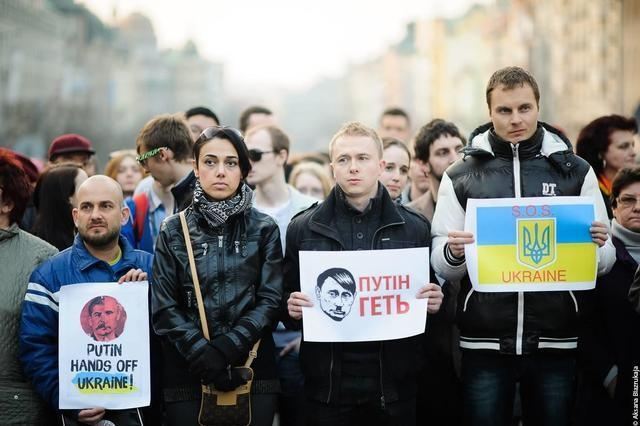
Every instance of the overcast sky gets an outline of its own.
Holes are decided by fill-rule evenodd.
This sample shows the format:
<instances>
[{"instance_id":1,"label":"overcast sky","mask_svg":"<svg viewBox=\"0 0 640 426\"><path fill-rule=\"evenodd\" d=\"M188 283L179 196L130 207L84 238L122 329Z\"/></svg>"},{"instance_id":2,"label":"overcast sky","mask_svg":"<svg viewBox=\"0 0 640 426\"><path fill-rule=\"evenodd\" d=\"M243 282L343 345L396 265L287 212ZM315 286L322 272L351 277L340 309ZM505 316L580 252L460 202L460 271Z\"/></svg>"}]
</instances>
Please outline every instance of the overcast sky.
<instances>
[{"instance_id":1,"label":"overcast sky","mask_svg":"<svg viewBox=\"0 0 640 426\"><path fill-rule=\"evenodd\" d=\"M203 57L224 63L226 83L231 87L242 86L285 88L302 88L325 76L338 76L348 63L361 62L382 52L387 45L401 40L407 23L413 20L435 16L456 16L464 12L474 0L450 0L446 2L437 0L266 0L107 0L78 0L109 24L137 11L146 14L152 21L160 47L181 47L189 39L193 39ZM479 0L484 4L492 0Z\"/></svg>"}]
</instances>

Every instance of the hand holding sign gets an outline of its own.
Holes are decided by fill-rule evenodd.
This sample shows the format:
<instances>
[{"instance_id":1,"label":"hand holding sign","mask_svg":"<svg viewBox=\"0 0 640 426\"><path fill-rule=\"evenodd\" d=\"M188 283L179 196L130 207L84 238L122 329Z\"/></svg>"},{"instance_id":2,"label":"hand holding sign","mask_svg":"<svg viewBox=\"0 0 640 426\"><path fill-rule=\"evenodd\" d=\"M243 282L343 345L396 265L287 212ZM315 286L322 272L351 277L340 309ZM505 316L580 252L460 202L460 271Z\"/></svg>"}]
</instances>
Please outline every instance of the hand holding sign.
<instances>
[{"instance_id":1,"label":"hand holding sign","mask_svg":"<svg viewBox=\"0 0 640 426\"><path fill-rule=\"evenodd\" d=\"M430 283L420 288L416 297L419 299L428 299L427 312L430 314L434 314L438 312L441 306L444 296L440 286L434 283Z\"/></svg>"},{"instance_id":2,"label":"hand holding sign","mask_svg":"<svg viewBox=\"0 0 640 426\"><path fill-rule=\"evenodd\" d=\"M289 315L292 319L297 320L302 319L302 307L312 307L313 305L309 296L301 292L292 292L287 302L288 309Z\"/></svg>"},{"instance_id":3,"label":"hand holding sign","mask_svg":"<svg viewBox=\"0 0 640 426\"><path fill-rule=\"evenodd\" d=\"M147 273L145 272L141 269L131 269L117 281L119 282L117 283L121 284L125 282L129 282L146 281L147 279Z\"/></svg>"},{"instance_id":4,"label":"hand holding sign","mask_svg":"<svg viewBox=\"0 0 640 426\"><path fill-rule=\"evenodd\" d=\"M589 230L591 234L593 242L597 244L600 247L604 246L608 238L609 229L607 225L597 221L593 221Z\"/></svg>"},{"instance_id":5,"label":"hand holding sign","mask_svg":"<svg viewBox=\"0 0 640 426\"><path fill-rule=\"evenodd\" d=\"M82 410L78 413L78 421L82 423L90 425L94 425L98 423L104 417L105 413L105 408L91 408Z\"/></svg>"},{"instance_id":6,"label":"hand holding sign","mask_svg":"<svg viewBox=\"0 0 640 426\"><path fill-rule=\"evenodd\" d=\"M449 231L448 234L448 238L447 243L450 251L453 256L457 258L463 258L465 254L465 245L475 242L473 233L469 232L461 231Z\"/></svg>"}]
</instances>

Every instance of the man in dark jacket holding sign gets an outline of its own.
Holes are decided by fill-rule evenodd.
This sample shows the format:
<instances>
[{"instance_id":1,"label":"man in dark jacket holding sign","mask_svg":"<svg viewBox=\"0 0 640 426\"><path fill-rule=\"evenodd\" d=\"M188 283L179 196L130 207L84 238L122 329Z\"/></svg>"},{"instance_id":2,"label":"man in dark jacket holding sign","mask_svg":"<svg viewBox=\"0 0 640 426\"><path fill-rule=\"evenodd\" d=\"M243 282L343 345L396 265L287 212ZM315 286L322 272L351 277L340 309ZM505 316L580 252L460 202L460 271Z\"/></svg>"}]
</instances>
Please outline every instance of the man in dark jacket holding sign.
<instances>
[{"instance_id":1,"label":"man in dark jacket holding sign","mask_svg":"<svg viewBox=\"0 0 640 426\"><path fill-rule=\"evenodd\" d=\"M435 272L447 280L462 280L458 308L458 322L460 329L460 345L463 350L462 373L465 413L468 423L474 425L507 425L511 423L516 382L520 383L525 424L542 425L569 425L573 396L578 328L580 311L579 297L567 291L525 293L521 292L474 292L468 278L464 247L474 242L474 235L464 230L467 199L539 197L548 196L594 196L596 219L589 229L592 240L598 247L598 274L605 274L615 261L615 251L608 238L607 215L594 172L587 163L572 152L570 143L559 131L538 121L540 96L538 86L532 75L519 67L508 67L495 72L488 83L486 94L491 122L474 131L462 158L448 168L442 179L433 220L434 246L431 259Z\"/></svg>"},{"instance_id":2,"label":"man in dark jacket holding sign","mask_svg":"<svg viewBox=\"0 0 640 426\"><path fill-rule=\"evenodd\" d=\"M429 224L422 216L392 202L385 188L377 182L385 164L382 158L382 143L375 131L358 123L347 123L332 139L329 148L336 185L324 202L313 206L293 219L287 231L285 263L285 295L289 315L287 326L300 330L302 319L302 308L313 306L314 295L300 293L299 251L338 251L427 247L431 244ZM301 361L305 382L307 424L320 425L349 424L354 425L415 424L416 373L421 361L420 336L408 338L386 341L335 343L302 342ZM428 298L428 313L437 313L442 301L442 292L436 284L425 284L419 291L417 298Z\"/></svg>"}]
</instances>

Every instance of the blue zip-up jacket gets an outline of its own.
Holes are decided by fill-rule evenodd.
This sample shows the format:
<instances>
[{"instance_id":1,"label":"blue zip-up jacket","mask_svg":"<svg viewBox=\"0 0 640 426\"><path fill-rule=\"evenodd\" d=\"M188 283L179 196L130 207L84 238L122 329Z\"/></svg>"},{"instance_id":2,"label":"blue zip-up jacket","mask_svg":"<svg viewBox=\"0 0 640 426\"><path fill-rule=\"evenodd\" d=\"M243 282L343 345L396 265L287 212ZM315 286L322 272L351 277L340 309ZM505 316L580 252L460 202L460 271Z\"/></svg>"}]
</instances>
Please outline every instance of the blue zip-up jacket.
<instances>
[{"instance_id":1,"label":"blue zip-up jacket","mask_svg":"<svg viewBox=\"0 0 640 426\"><path fill-rule=\"evenodd\" d=\"M58 375L58 304L60 288L65 285L92 282L115 282L132 268L141 269L150 275L153 257L151 254L134 249L126 239L121 236L119 242L122 252L122 257L115 271L109 264L92 256L87 250L79 235L77 235L72 246L44 262L31 274L22 310L21 326L19 343L20 347L20 358L23 365L25 375L30 379L35 389L53 408L58 409L59 404Z\"/></svg>"}]
</instances>

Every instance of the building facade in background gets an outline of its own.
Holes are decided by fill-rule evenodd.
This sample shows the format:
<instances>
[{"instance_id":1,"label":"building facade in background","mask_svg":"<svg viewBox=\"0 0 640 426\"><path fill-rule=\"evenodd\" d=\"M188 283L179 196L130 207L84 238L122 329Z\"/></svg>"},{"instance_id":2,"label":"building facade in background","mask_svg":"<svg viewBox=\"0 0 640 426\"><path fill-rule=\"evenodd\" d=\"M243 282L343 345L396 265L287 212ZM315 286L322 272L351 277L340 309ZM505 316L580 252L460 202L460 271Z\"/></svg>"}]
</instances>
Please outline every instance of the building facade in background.
<instances>
[{"instance_id":1,"label":"building facade in background","mask_svg":"<svg viewBox=\"0 0 640 426\"><path fill-rule=\"evenodd\" d=\"M34 157L44 158L50 140L58 134L73 132L85 135L94 142L100 162L106 162L108 151L133 146L137 132L152 115L182 111L196 105L206 105L214 109L223 103L223 65L202 59L193 43L187 43L183 49L166 51L159 49L151 22L144 15L134 14L117 23L115 27L108 27L84 7L71 0L3 0L0 4L0 145L10 147Z\"/></svg>"},{"instance_id":2,"label":"building facade in background","mask_svg":"<svg viewBox=\"0 0 640 426\"><path fill-rule=\"evenodd\" d=\"M224 91L224 65L203 59L192 41L179 50L160 50L150 19L135 13L110 27L72 0L1 0L0 5L0 143L35 157L43 157L49 140L65 131L85 134L95 142L101 163L109 150L132 146L136 133L151 116L161 113L182 111L195 105L205 105L220 113L224 124L236 125L238 113L250 104L264 104L274 111L281 126L291 135L295 152L324 150L333 130L348 120L361 120L375 128L381 112L388 106L400 106L410 113L413 131L437 116L456 122L465 133L489 118L484 93L486 82L495 69L514 64L531 70L540 83L544 105L540 117L564 130L573 141L584 124L603 114L640 115L640 7L639 0L498 0L486 5L473 5L460 17L424 19L409 23L403 38L366 62L351 64L342 77L321 80L307 90L287 92L263 87L248 100Z\"/></svg>"}]
</instances>

